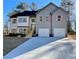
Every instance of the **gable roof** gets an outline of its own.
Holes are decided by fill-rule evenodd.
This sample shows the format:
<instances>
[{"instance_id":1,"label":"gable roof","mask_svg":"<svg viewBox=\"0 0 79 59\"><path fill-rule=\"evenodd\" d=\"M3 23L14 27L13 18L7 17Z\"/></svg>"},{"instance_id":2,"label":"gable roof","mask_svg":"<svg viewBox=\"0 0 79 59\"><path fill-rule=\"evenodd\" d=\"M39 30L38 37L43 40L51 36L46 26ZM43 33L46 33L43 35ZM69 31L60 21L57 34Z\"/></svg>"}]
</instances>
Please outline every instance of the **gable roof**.
<instances>
[{"instance_id":1,"label":"gable roof","mask_svg":"<svg viewBox=\"0 0 79 59\"><path fill-rule=\"evenodd\" d=\"M50 5L52 5L56 7L56 8L53 12L52 10L52 14L58 10L60 9L61 10L67 13L68 15L68 12L63 9L64 8L59 7L53 3L50 3L48 4L44 7L36 11L29 11L19 12L14 14L9 17L12 18L16 18L18 16L36 16L36 14L37 14Z\"/></svg>"},{"instance_id":2,"label":"gable roof","mask_svg":"<svg viewBox=\"0 0 79 59\"><path fill-rule=\"evenodd\" d=\"M38 11L23 11L25 12L21 12L11 15L10 18L13 18L19 16L35 16L35 13Z\"/></svg>"},{"instance_id":3,"label":"gable roof","mask_svg":"<svg viewBox=\"0 0 79 59\"><path fill-rule=\"evenodd\" d=\"M61 10L67 13L69 13L63 9L64 8L59 7L53 3L50 3L46 5L46 6L39 10L38 11L36 14L37 14L50 5L52 5L56 7L56 8L53 12L53 13L58 10L60 9Z\"/></svg>"},{"instance_id":4,"label":"gable roof","mask_svg":"<svg viewBox=\"0 0 79 59\"><path fill-rule=\"evenodd\" d=\"M39 12L35 13L37 14L50 5L52 5L56 7L57 8L59 7L57 6L51 2L44 7L37 11Z\"/></svg>"},{"instance_id":5,"label":"gable roof","mask_svg":"<svg viewBox=\"0 0 79 59\"><path fill-rule=\"evenodd\" d=\"M61 10L67 14L69 14L68 11L66 11L60 7L56 8L53 12L52 10L52 14L53 14L58 10L60 9Z\"/></svg>"}]
</instances>

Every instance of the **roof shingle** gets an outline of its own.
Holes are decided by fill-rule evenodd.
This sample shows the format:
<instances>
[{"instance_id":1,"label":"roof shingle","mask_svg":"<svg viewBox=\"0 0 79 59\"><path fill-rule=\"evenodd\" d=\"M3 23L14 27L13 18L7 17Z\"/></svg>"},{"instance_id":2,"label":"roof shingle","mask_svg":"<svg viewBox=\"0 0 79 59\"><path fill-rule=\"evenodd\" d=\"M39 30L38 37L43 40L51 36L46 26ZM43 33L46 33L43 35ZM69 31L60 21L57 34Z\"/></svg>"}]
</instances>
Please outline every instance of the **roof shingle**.
<instances>
[{"instance_id":1,"label":"roof shingle","mask_svg":"<svg viewBox=\"0 0 79 59\"><path fill-rule=\"evenodd\" d=\"M37 14L34 14L38 11L23 11L25 12L21 12L10 16L10 18L13 18L19 16L35 16Z\"/></svg>"}]
</instances>

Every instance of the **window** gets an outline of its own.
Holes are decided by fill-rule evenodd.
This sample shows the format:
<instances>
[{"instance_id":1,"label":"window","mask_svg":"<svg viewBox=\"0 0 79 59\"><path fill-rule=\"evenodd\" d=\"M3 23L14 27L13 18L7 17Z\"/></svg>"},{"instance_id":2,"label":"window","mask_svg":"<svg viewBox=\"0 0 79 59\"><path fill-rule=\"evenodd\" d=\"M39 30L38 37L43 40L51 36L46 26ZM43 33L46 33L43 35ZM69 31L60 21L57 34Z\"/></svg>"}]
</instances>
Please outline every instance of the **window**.
<instances>
[{"instance_id":1,"label":"window","mask_svg":"<svg viewBox=\"0 0 79 59\"><path fill-rule=\"evenodd\" d=\"M22 22L22 18L19 18L18 21L21 22Z\"/></svg>"},{"instance_id":2,"label":"window","mask_svg":"<svg viewBox=\"0 0 79 59\"><path fill-rule=\"evenodd\" d=\"M58 18L61 18L61 16L58 16Z\"/></svg>"},{"instance_id":3,"label":"window","mask_svg":"<svg viewBox=\"0 0 79 59\"><path fill-rule=\"evenodd\" d=\"M13 18L12 23L16 23L16 19L14 19Z\"/></svg>"},{"instance_id":4,"label":"window","mask_svg":"<svg viewBox=\"0 0 79 59\"><path fill-rule=\"evenodd\" d=\"M32 22L35 22L35 19L32 19Z\"/></svg>"},{"instance_id":5,"label":"window","mask_svg":"<svg viewBox=\"0 0 79 59\"><path fill-rule=\"evenodd\" d=\"M40 21L42 21L42 15L40 18Z\"/></svg>"},{"instance_id":6,"label":"window","mask_svg":"<svg viewBox=\"0 0 79 59\"><path fill-rule=\"evenodd\" d=\"M24 29L24 33L26 33L26 29Z\"/></svg>"},{"instance_id":7,"label":"window","mask_svg":"<svg viewBox=\"0 0 79 59\"><path fill-rule=\"evenodd\" d=\"M26 18L19 18L18 21L21 22L27 22Z\"/></svg>"},{"instance_id":8,"label":"window","mask_svg":"<svg viewBox=\"0 0 79 59\"><path fill-rule=\"evenodd\" d=\"M23 30L21 29L19 29L19 33L22 33Z\"/></svg>"},{"instance_id":9,"label":"window","mask_svg":"<svg viewBox=\"0 0 79 59\"><path fill-rule=\"evenodd\" d=\"M61 21L61 16L58 16L58 21Z\"/></svg>"},{"instance_id":10,"label":"window","mask_svg":"<svg viewBox=\"0 0 79 59\"><path fill-rule=\"evenodd\" d=\"M24 34L26 33L26 29L21 28L20 30L19 28L19 33Z\"/></svg>"},{"instance_id":11,"label":"window","mask_svg":"<svg viewBox=\"0 0 79 59\"><path fill-rule=\"evenodd\" d=\"M24 19L23 17L23 22L27 22L25 17Z\"/></svg>"},{"instance_id":12,"label":"window","mask_svg":"<svg viewBox=\"0 0 79 59\"><path fill-rule=\"evenodd\" d=\"M46 17L46 21L48 21L48 17Z\"/></svg>"},{"instance_id":13,"label":"window","mask_svg":"<svg viewBox=\"0 0 79 59\"><path fill-rule=\"evenodd\" d=\"M12 33L16 33L16 29L12 29Z\"/></svg>"}]
</instances>

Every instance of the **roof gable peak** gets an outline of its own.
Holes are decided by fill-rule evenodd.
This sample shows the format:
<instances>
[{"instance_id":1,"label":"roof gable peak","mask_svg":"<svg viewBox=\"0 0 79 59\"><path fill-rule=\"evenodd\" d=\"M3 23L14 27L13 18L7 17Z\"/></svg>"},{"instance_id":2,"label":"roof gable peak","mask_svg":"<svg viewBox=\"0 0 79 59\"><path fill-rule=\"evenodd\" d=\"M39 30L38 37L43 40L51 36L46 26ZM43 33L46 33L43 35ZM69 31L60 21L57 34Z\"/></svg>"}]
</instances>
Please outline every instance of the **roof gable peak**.
<instances>
[{"instance_id":1,"label":"roof gable peak","mask_svg":"<svg viewBox=\"0 0 79 59\"><path fill-rule=\"evenodd\" d=\"M47 7L51 5L57 8L59 7L55 5L55 4L51 2L44 7L39 10L36 14L37 14L41 11Z\"/></svg>"}]
</instances>

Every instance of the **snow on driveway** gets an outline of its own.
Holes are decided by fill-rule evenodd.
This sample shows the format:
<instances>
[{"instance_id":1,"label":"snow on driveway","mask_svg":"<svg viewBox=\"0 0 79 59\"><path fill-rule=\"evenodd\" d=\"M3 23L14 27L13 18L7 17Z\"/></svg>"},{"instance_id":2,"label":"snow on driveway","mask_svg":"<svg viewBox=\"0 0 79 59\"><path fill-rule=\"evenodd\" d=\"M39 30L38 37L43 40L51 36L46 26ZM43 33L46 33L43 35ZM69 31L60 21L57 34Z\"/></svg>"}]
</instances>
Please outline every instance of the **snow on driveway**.
<instances>
[{"instance_id":1,"label":"snow on driveway","mask_svg":"<svg viewBox=\"0 0 79 59\"><path fill-rule=\"evenodd\" d=\"M57 41L56 41L48 44L36 49L29 52L16 57L17 58L12 58L15 59L76 59L76 54L75 47L76 49L75 41L73 40L62 39Z\"/></svg>"},{"instance_id":2,"label":"snow on driveway","mask_svg":"<svg viewBox=\"0 0 79 59\"><path fill-rule=\"evenodd\" d=\"M13 59L13 58L25 53L26 53L37 48L47 44L54 41L59 40L59 38L55 37L32 37L32 38L25 42L24 43L13 50L6 55L5 54L4 59ZM14 44L15 44L15 43L14 42Z\"/></svg>"}]
</instances>

